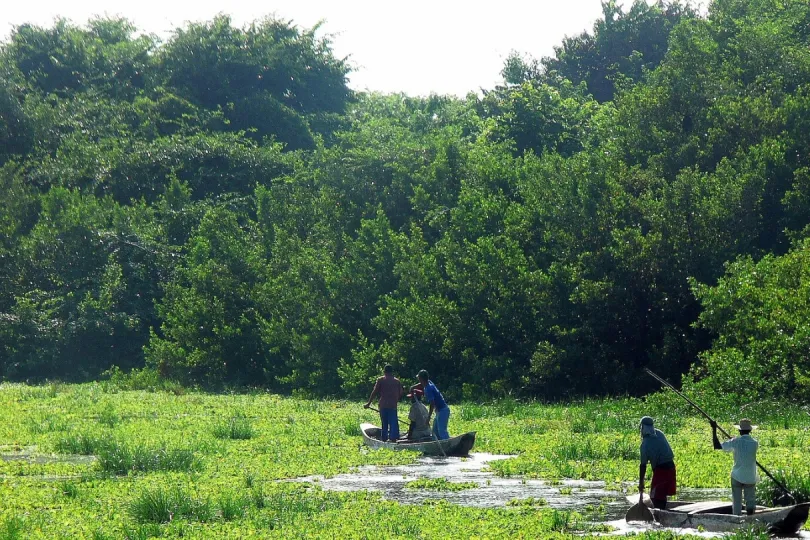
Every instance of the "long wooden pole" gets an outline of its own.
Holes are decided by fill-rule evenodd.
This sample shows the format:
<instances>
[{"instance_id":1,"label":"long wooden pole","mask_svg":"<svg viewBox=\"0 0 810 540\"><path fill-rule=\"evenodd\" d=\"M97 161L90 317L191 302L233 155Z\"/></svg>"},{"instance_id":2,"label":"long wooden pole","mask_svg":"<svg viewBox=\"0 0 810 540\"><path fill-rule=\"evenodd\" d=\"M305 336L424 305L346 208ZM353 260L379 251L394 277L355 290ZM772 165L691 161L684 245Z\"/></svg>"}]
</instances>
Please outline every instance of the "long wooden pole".
<instances>
[{"instance_id":1,"label":"long wooden pole","mask_svg":"<svg viewBox=\"0 0 810 540\"><path fill-rule=\"evenodd\" d=\"M645 368L645 371L651 376L674 392L685 400L708 420L716 424L715 420L711 417L700 407L689 398L681 392L679 391L667 381L656 374L649 369ZM756 465L779 487L795 502L795 498L785 486L780 482L762 465L756 460ZM723 428L718 425L718 428L725 437L729 438L731 437Z\"/></svg>"}]
</instances>

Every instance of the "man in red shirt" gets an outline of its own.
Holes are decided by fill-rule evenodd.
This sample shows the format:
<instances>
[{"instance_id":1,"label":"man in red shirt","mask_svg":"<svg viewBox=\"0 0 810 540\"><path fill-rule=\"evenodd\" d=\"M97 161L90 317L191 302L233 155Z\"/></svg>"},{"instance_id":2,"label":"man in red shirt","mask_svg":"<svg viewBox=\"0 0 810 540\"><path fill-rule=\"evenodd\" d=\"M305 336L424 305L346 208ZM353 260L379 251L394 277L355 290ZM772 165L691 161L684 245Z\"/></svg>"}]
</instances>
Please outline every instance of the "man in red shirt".
<instances>
[{"instance_id":1,"label":"man in red shirt","mask_svg":"<svg viewBox=\"0 0 810 540\"><path fill-rule=\"evenodd\" d=\"M404 389L399 379L393 376L393 369L391 365L386 365L384 369L384 376L378 378L366 404L365 403L364 408L369 408L375 395L379 395L379 401L378 403L381 420L381 440L385 441L388 440L396 441L400 436L397 414L397 405L399 401L404 394Z\"/></svg>"}]
</instances>

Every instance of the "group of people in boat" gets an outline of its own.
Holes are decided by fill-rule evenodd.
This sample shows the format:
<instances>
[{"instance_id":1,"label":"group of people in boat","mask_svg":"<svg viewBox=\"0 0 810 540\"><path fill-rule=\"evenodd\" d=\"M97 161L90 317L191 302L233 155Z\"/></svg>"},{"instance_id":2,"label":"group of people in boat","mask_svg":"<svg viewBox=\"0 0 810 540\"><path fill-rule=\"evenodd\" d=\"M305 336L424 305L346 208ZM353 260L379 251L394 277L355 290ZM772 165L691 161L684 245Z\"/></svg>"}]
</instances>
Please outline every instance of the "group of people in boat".
<instances>
[{"instance_id":1,"label":"group of people in boat","mask_svg":"<svg viewBox=\"0 0 810 540\"><path fill-rule=\"evenodd\" d=\"M367 402L364 407L369 409L374 398L378 397L378 404L381 423L380 440L396 442L401 441L397 409L399 401L405 396L409 399L410 407L408 418L410 425L404 441L419 441L433 439L443 440L449 438L448 425L450 414L450 408L439 390L431 380L426 370L420 370L416 376L418 382L410 387L410 393L406 394L401 381L393 375L393 366L385 365L383 375L377 379ZM435 412L432 430L429 426ZM423 396L427 403L427 407L422 401Z\"/></svg>"},{"instance_id":2,"label":"group of people in boat","mask_svg":"<svg viewBox=\"0 0 810 540\"><path fill-rule=\"evenodd\" d=\"M714 449L733 453L733 467L731 473L732 510L735 515L741 515L743 495L747 514L753 514L756 507L755 485L759 480L756 467L756 455L759 442L751 436L752 430L756 428L749 419L745 418L734 426L739 430L739 436L723 442L718 439L717 431L718 427L716 421L711 421ZM640 494L644 493L646 471L648 462L653 470L649 496L655 508L665 509L668 497L676 494L676 470L673 451L664 433L655 427L653 418L644 415L639 425L641 435L639 481L638 489Z\"/></svg>"},{"instance_id":3,"label":"group of people in boat","mask_svg":"<svg viewBox=\"0 0 810 540\"><path fill-rule=\"evenodd\" d=\"M364 407L369 409L373 400L377 396L381 423L380 440L393 442L418 441L433 439L443 440L449 438L448 427L450 409L440 391L430 379L427 370L420 370L416 376L417 382L407 395L410 405L408 418L410 426L404 439L400 438L399 422L397 412L398 403L406 393L401 381L393 375L392 365L385 365L383 376L378 378ZM644 494L647 465L652 466L652 476L649 495L655 508L666 509L667 497L675 495L677 481L674 453L664 433L655 427L653 418L645 416L640 420L639 427L642 440L640 447L639 494ZM735 515L741 515L743 497L748 515L754 513L756 506L755 486L758 481L756 466L756 455L759 442L750 435L755 427L747 417L734 426L739 430L739 436L723 442L718 439L716 422L711 422L714 449L732 453L734 462L731 474L732 508ZM430 420L435 411L435 417L431 431ZM422 403L422 396L427 401L429 408Z\"/></svg>"}]
</instances>

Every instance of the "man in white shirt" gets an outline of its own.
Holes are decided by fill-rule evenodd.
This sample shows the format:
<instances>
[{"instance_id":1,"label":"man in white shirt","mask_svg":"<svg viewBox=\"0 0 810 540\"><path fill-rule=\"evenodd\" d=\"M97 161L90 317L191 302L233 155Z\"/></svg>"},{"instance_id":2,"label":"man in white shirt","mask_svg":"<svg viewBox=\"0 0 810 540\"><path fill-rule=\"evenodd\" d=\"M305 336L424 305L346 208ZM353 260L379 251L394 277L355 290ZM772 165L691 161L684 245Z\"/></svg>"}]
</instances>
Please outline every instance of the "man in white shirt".
<instances>
[{"instance_id":1,"label":"man in white shirt","mask_svg":"<svg viewBox=\"0 0 810 540\"><path fill-rule=\"evenodd\" d=\"M751 424L751 420L744 418L735 426L739 431L740 435L722 443L717 438L717 422L711 421L713 432L713 443L716 450L722 450L726 452L733 452L734 462L731 474L731 480L733 508L734 515L741 515L743 492L745 497L747 515L752 515L756 507L755 487L758 480L756 460L756 455L758 447L758 441L750 436L750 432L757 427Z\"/></svg>"}]
</instances>

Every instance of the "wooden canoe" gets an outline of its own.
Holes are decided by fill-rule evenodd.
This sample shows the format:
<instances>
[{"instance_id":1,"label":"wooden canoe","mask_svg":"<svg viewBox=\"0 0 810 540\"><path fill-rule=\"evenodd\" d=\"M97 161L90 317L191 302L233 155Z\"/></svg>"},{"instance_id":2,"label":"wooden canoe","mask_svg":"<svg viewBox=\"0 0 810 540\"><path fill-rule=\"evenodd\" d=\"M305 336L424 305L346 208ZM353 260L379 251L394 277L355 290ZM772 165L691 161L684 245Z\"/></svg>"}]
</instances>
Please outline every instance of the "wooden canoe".
<instances>
[{"instance_id":1,"label":"wooden canoe","mask_svg":"<svg viewBox=\"0 0 810 540\"><path fill-rule=\"evenodd\" d=\"M360 427L363 437L364 443L371 448L377 449L384 448L395 450L408 450L420 452L426 455L442 456L442 448L447 456L467 456L474 445L476 432L470 432L448 439L438 441L434 440L416 441L386 442L379 440L380 428L368 423L361 423Z\"/></svg>"},{"instance_id":2,"label":"wooden canoe","mask_svg":"<svg viewBox=\"0 0 810 540\"><path fill-rule=\"evenodd\" d=\"M687 528L696 529L701 528L709 532L731 532L744 527L760 527L778 536L788 536L795 535L807 521L810 503L805 503L787 507L769 508L758 506L754 514L733 515L731 502L716 501L696 502L668 501L666 509L657 509L651 508L656 521L663 526L674 528ZM637 496L628 496L627 500L632 504L639 502ZM651 501L645 497L645 503L651 507Z\"/></svg>"}]
</instances>

